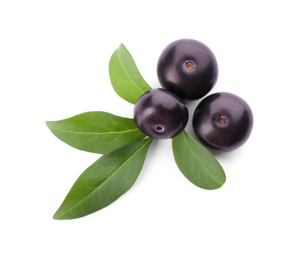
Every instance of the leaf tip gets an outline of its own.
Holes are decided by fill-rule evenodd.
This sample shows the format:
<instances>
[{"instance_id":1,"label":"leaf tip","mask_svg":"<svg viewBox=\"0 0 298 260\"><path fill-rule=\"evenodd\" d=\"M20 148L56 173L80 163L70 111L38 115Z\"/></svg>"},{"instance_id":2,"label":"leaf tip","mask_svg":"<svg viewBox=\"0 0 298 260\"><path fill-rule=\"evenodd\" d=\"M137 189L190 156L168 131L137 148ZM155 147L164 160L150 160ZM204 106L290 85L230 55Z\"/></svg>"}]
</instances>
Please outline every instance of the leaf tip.
<instances>
[{"instance_id":1,"label":"leaf tip","mask_svg":"<svg viewBox=\"0 0 298 260\"><path fill-rule=\"evenodd\" d=\"M55 220L61 220L61 219L57 213L57 211L53 216L52 218Z\"/></svg>"},{"instance_id":2,"label":"leaf tip","mask_svg":"<svg viewBox=\"0 0 298 260\"><path fill-rule=\"evenodd\" d=\"M130 52L128 50L124 44L122 43L120 43L120 45L117 50L118 52L122 52L127 53L131 56Z\"/></svg>"},{"instance_id":3,"label":"leaf tip","mask_svg":"<svg viewBox=\"0 0 298 260\"><path fill-rule=\"evenodd\" d=\"M119 48L126 48L124 44L121 42L119 46Z\"/></svg>"},{"instance_id":4,"label":"leaf tip","mask_svg":"<svg viewBox=\"0 0 298 260\"><path fill-rule=\"evenodd\" d=\"M52 121L45 121L46 126L49 128L50 128Z\"/></svg>"},{"instance_id":5,"label":"leaf tip","mask_svg":"<svg viewBox=\"0 0 298 260\"><path fill-rule=\"evenodd\" d=\"M64 213L60 211L60 207L55 213L52 218L55 220L64 220L68 218L66 216L65 218L65 214L62 214Z\"/></svg>"}]
</instances>

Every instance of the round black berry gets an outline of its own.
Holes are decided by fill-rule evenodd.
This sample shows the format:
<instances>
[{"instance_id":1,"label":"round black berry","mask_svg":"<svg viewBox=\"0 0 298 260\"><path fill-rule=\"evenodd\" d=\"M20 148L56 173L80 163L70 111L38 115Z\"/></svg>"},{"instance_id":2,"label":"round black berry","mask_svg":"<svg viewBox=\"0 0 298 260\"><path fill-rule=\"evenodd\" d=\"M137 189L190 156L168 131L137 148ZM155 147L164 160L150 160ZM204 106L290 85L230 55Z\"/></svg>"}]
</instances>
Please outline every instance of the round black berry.
<instances>
[{"instance_id":1,"label":"round black berry","mask_svg":"<svg viewBox=\"0 0 298 260\"><path fill-rule=\"evenodd\" d=\"M204 44L198 41L190 39L182 39L170 43L162 52L158 61L157 70L158 78L162 87L167 89L175 93L183 99L192 100L198 99L206 95L213 87L217 81L218 73L218 67L216 59L211 50Z\"/></svg>"},{"instance_id":2,"label":"round black berry","mask_svg":"<svg viewBox=\"0 0 298 260\"><path fill-rule=\"evenodd\" d=\"M220 92L211 95L203 99L196 108L193 117L193 124L194 132L202 143L213 150L218 151L232 151L244 144L249 137L253 126L253 115L250 107L243 99L233 94L224 92Z\"/></svg>"},{"instance_id":3,"label":"round black berry","mask_svg":"<svg viewBox=\"0 0 298 260\"><path fill-rule=\"evenodd\" d=\"M141 96L135 105L134 110L134 119L136 124L141 131L148 136L157 139L166 139L171 138L179 134L185 127L187 123L188 119L188 110L184 102L178 96L171 92L165 89L157 88L158 89L153 89L147 92Z\"/></svg>"}]
</instances>

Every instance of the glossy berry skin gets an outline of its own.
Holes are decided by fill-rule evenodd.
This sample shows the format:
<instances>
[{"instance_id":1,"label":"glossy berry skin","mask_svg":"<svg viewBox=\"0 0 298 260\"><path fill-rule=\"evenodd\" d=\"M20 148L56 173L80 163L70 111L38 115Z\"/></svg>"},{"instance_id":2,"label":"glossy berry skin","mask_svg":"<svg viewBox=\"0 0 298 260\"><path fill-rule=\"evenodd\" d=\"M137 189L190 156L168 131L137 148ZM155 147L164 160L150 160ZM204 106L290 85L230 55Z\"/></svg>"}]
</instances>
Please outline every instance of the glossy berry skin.
<instances>
[{"instance_id":1,"label":"glossy berry skin","mask_svg":"<svg viewBox=\"0 0 298 260\"><path fill-rule=\"evenodd\" d=\"M244 144L250 136L253 125L253 116L252 111L248 104L241 98L233 94L224 92L220 92L211 95L203 99L196 108L193 117L193 126L195 134L204 145L215 151L222 151L226 152L234 150Z\"/></svg>"},{"instance_id":2,"label":"glossy berry skin","mask_svg":"<svg viewBox=\"0 0 298 260\"><path fill-rule=\"evenodd\" d=\"M204 44L198 41L190 39L182 39L170 43L162 52L158 61L157 70L158 78L161 86L175 93L183 99L188 100L195 100L204 96L212 89L216 82L218 77L218 67L216 59L212 51Z\"/></svg>"},{"instance_id":3,"label":"glossy berry skin","mask_svg":"<svg viewBox=\"0 0 298 260\"><path fill-rule=\"evenodd\" d=\"M136 103L134 109L134 119L136 124L141 131L148 136L157 139L166 139L171 138L179 134L185 127L187 123L188 119L188 110L183 100L173 93L165 89L157 88L149 91L142 95Z\"/></svg>"}]
</instances>

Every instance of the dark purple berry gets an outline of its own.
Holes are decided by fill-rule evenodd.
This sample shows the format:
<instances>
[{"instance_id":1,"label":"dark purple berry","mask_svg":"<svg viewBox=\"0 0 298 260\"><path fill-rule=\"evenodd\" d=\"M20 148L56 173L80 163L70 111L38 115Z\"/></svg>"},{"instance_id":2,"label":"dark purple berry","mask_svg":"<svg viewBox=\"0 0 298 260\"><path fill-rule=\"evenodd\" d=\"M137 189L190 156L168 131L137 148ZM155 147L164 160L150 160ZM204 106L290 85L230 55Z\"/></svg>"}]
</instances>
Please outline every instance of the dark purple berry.
<instances>
[{"instance_id":1,"label":"dark purple berry","mask_svg":"<svg viewBox=\"0 0 298 260\"><path fill-rule=\"evenodd\" d=\"M203 99L196 108L193 117L193 126L195 134L204 145L216 151L231 151L239 147L245 143L249 137L253 126L253 114L248 104L241 98L233 94L224 92L220 92L211 95Z\"/></svg>"},{"instance_id":2,"label":"dark purple berry","mask_svg":"<svg viewBox=\"0 0 298 260\"><path fill-rule=\"evenodd\" d=\"M184 102L178 96L171 92L165 89L157 88L149 91L142 95L136 103L134 109L134 119L136 124L141 131L148 136L157 139L166 139L171 138L179 134L185 127L187 123L188 119L188 110Z\"/></svg>"},{"instance_id":3,"label":"dark purple berry","mask_svg":"<svg viewBox=\"0 0 298 260\"><path fill-rule=\"evenodd\" d=\"M216 59L211 50L204 44L198 41L190 39L182 39L170 43L162 52L158 61L157 70L158 78L162 87L167 89L175 93L183 99L192 100L198 99L206 95L213 87L217 81L218 73L218 67Z\"/></svg>"}]
</instances>

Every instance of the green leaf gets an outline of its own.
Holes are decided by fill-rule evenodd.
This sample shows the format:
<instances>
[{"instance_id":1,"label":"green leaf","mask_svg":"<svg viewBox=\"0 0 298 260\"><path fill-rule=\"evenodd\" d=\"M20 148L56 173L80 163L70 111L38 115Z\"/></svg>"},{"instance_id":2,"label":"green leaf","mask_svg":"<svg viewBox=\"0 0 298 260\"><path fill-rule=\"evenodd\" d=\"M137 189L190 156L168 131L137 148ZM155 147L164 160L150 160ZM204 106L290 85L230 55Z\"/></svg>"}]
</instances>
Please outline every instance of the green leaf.
<instances>
[{"instance_id":1,"label":"green leaf","mask_svg":"<svg viewBox=\"0 0 298 260\"><path fill-rule=\"evenodd\" d=\"M134 61L131 55L124 45L122 43L119 48L114 52L110 60L109 66L109 70L110 78L112 85L117 94L124 99L129 102L135 104L141 95L152 89L145 81L138 70Z\"/></svg>"},{"instance_id":2,"label":"green leaf","mask_svg":"<svg viewBox=\"0 0 298 260\"><path fill-rule=\"evenodd\" d=\"M193 138L184 130L178 136L174 137L172 141L174 156L177 164L179 168L188 180L199 187L206 189L216 189L220 187L224 184L226 179L225 174L221 166L212 154L200 144Z\"/></svg>"},{"instance_id":3,"label":"green leaf","mask_svg":"<svg viewBox=\"0 0 298 260\"><path fill-rule=\"evenodd\" d=\"M83 113L70 118L58 121L47 121L46 124L55 136L64 142L75 148L90 152L103 154L130 143L144 138L145 136L137 127L133 119L125 118L117 116L104 112L86 112L88 113Z\"/></svg>"},{"instance_id":4,"label":"green leaf","mask_svg":"<svg viewBox=\"0 0 298 260\"><path fill-rule=\"evenodd\" d=\"M74 184L60 207L54 215L53 219L72 219L82 217L97 211L109 205L128 190L129 190L136 180L141 170L149 147L153 139L151 137L120 148L104 155L88 168L81 175Z\"/></svg>"}]
</instances>

